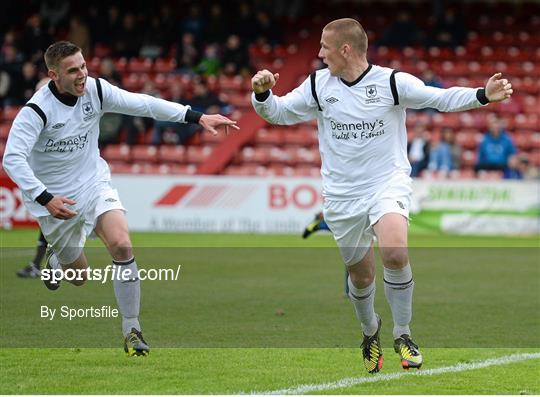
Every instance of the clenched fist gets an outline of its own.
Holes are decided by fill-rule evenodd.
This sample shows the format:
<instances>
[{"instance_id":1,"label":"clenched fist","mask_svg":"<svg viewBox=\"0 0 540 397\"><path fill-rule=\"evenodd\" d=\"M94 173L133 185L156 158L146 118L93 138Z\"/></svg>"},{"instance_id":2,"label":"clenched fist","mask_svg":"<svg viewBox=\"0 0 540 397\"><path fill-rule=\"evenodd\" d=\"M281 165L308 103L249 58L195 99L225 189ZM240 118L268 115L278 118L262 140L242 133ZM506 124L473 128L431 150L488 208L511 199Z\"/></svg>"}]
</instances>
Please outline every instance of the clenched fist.
<instances>
[{"instance_id":1,"label":"clenched fist","mask_svg":"<svg viewBox=\"0 0 540 397\"><path fill-rule=\"evenodd\" d=\"M253 90L256 94L259 94L265 92L274 87L279 79L279 74L277 73L273 74L273 73L265 69L266 70L259 71L255 74L251 81Z\"/></svg>"}]
</instances>

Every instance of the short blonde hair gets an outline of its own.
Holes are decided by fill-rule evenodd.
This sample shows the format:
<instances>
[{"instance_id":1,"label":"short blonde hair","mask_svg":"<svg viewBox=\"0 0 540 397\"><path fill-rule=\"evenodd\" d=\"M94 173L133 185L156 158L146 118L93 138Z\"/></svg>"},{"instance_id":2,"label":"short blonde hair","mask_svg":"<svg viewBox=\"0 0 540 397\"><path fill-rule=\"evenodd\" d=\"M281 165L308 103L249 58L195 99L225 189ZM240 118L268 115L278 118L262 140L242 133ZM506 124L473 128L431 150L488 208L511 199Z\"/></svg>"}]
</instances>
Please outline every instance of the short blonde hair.
<instances>
[{"instance_id":1,"label":"short blonde hair","mask_svg":"<svg viewBox=\"0 0 540 397\"><path fill-rule=\"evenodd\" d=\"M357 20L350 18L341 18L343 19L338 19L331 22L326 25L323 30L336 32L336 38L338 46L345 44L349 44L354 50L361 54L367 54L368 40L367 35L361 24Z\"/></svg>"}]
</instances>

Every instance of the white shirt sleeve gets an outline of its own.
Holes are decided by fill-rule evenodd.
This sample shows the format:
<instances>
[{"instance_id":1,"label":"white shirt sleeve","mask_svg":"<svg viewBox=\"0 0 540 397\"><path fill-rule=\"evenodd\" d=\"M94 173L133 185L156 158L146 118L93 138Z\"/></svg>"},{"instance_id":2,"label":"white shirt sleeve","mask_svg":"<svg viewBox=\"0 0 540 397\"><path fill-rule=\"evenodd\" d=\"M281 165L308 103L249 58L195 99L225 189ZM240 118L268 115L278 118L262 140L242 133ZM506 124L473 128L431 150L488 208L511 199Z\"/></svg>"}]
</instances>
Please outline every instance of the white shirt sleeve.
<instances>
[{"instance_id":1,"label":"white shirt sleeve","mask_svg":"<svg viewBox=\"0 0 540 397\"><path fill-rule=\"evenodd\" d=\"M301 85L282 97L275 96L271 91L269 97L263 102L258 102L253 92L252 97L252 104L256 112L263 118L270 123L274 124L289 125L311 120L317 118L317 105L311 93L310 79L308 77Z\"/></svg>"},{"instance_id":2,"label":"white shirt sleeve","mask_svg":"<svg viewBox=\"0 0 540 397\"><path fill-rule=\"evenodd\" d=\"M28 158L43 128L43 121L35 111L29 107L23 107L14 120L9 133L3 159L3 166L9 176L18 186L24 194L34 200L47 188L41 181L37 179L28 162Z\"/></svg>"},{"instance_id":3,"label":"white shirt sleeve","mask_svg":"<svg viewBox=\"0 0 540 397\"><path fill-rule=\"evenodd\" d=\"M477 89L461 87L453 87L448 89L444 89L427 86L418 78L408 73L400 72L395 75L397 91L400 105L413 109L432 108L445 112L456 112L477 108L483 105L477 99Z\"/></svg>"},{"instance_id":4,"label":"white shirt sleeve","mask_svg":"<svg viewBox=\"0 0 540 397\"><path fill-rule=\"evenodd\" d=\"M103 95L103 112L120 113L135 116L147 117L162 121L168 121L185 123L185 116L187 111L190 107L150 96L145 94L133 93L112 85L104 79L100 79Z\"/></svg>"}]
</instances>

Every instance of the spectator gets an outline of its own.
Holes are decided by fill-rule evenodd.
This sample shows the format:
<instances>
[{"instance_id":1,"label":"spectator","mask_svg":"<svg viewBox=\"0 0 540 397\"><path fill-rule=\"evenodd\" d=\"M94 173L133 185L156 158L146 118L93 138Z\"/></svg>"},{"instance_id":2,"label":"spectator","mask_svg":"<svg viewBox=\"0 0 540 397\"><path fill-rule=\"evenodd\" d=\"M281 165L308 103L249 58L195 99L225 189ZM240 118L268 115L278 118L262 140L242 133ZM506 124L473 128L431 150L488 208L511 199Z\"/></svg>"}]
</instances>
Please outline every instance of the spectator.
<instances>
[{"instance_id":1,"label":"spectator","mask_svg":"<svg viewBox=\"0 0 540 397\"><path fill-rule=\"evenodd\" d=\"M188 16L184 19L180 25L182 33L191 33L195 38L198 42L202 37L204 25L204 21L200 14L201 14L200 9L198 5L192 5L189 9Z\"/></svg>"},{"instance_id":2,"label":"spectator","mask_svg":"<svg viewBox=\"0 0 540 397\"><path fill-rule=\"evenodd\" d=\"M37 63L42 61L43 56L43 48L46 48L52 41L52 39L43 25L41 17L38 13L33 13L27 20L22 42L23 45L22 50L26 60Z\"/></svg>"},{"instance_id":3,"label":"spectator","mask_svg":"<svg viewBox=\"0 0 540 397\"><path fill-rule=\"evenodd\" d=\"M508 161L510 157L516 153L516 148L510 136L504 129L500 120L493 114L489 119L489 128L484 137L478 149L478 160L475 169L477 170L496 170L505 171L508 166Z\"/></svg>"},{"instance_id":4,"label":"spectator","mask_svg":"<svg viewBox=\"0 0 540 397\"><path fill-rule=\"evenodd\" d=\"M101 150L107 145L111 143L117 142L122 129L125 127L129 130L130 127L134 129L133 122L133 118L134 117L116 113L105 113L100 120L100 127L99 146ZM122 80L120 75L117 71L111 58L104 58L100 64L100 70L99 77L102 78L115 85L122 88Z\"/></svg>"},{"instance_id":5,"label":"spectator","mask_svg":"<svg viewBox=\"0 0 540 397\"><path fill-rule=\"evenodd\" d=\"M223 42L226 38L229 33L228 28L228 19L223 14L222 9L220 4L216 3L211 5L210 14L207 18L205 25L204 34L204 41L209 44L215 44Z\"/></svg>"},{"instance_id":6,"label":"spectator","mask_svg":"<svg viewBox=\"0 0 540 397\"><path fill-rule=\"evenodd\" d=\"M56 31L58 27L64 23L69 11L70 5L68 1L64 0L45 0L40 2L41 4L39 12L41 17L46 24L55 31Z\"/></svg>"},{"instance_id":7,"label":"spectator","mask_svg":"<svg viewBox=\"0 0 540 397\"><path fill-rule=\"evenodd\" d=\"M253 20L254 18L250 4L246 1L244 1L239 4L239 8L237 17L236 21L234 25L236 33L239 35L242 42L248 44L252 43L254 39L253 34Z\"/></svg>"},{"instance_id":8,"label":"spectator","mask_svg":"<svg viewBox=\"0 0 540 397\"><path fill-rule=\"evenodd\" d=\"M467 35L467 31L463 22L463 18L457 14L456 9L448 8L441 17L438 18L435 28L431 35L432 39L430 44L433 46L442 47L455 47L464 45Z\"/></svg>"},{"instance_id":9,"label":"spectator","mask_svg":"<svg viewBox=\"0 0 540 397\"><path fill-rule=\"evenodd\" d=\"M453 131L449 128L444 128L441 134L441 138L438 143L435 144L430 153L430 159L428 167L429 171L438 171L447 175L448 175L451 170L458 168L456 160L460 158L461 151L461 147L455 143Z\"/></svg>"},{"instance_id":10,"label":"spectator","mask_svg":"<svg viewBox=\"0 0 540 397\"><path fill-rule=\"evenodd\" d=\"M136 20L135 15L131 13L127 13L122 20L122 27L112 39L111 41L114 46L114 55L118 57L124 57L128 58L137 57L139 53L139 50L142 44L142 38Z\"/></svg>"},{"instance_id":11,"label":"spectator","mask_svg":"<svg viewBox=\"0 0 540 397\"><path fill-rule=\"evenodd\" d=\"M24 62L22 69L22 78L20 84L20 94L19 98L20 100L20 104L23 105L31 98L35 91L36 86L39 82L38 73L36 65L30 62Z\"/></svg>"},{"instance_id":12,"label":"spectator","mask_svg":"<svg viewBox=\"0 0 540 397\"><path fill-rule=\"evenodd\" d=\"M6 45L2 47L2 52L0 55L0 106L10 106L19 104L19 99L20 95L19 90L21 79L20 71L23 64L23 56L14 45Z\"/></svg>"},{"instance_id":13,"label":"spectator","mask_svg":"<svg viewBox=\"0 0 540 397\"><path fill-rule=\"evenodd\" d=\"M68 36L68 40L72 42L81 48L83 53L87 54L91 54L91 41L90 32L88 27L82 20L79 16L74 16L70 18L69 25L70 26Z\"/></svg>"},{"instance_id":14,"label":"spectator","mask_svg":"<svg viewBox=\"0 0 540 397\"><path fill-rule=\"evenodd\" d=\"M193 110L198 111L203 111L208 114L215 114L219 112L230 113L227 104L220 100L217 95L210 91L204 82L200 81L196 81L194 84L194 93L192 98L190 104Z\"/></svg>"},{"instance_id":15,"label":"spectator","mask_svg":"<svg viewBox=\"0 0 540 397\"><path fill-rule=\"evenodd\" d=\"M128 116L125 120L123 125L127 131L127 141L128 145L134 145L138 143L139 139L145 135L148 129L153 128L154 124L154 120L150 118L135 116ZM161 98L161 94L157 89L152 81L147 81L142 88L141 93L149 95L157 98Z\"/></svg>"},{"instance_id":16,"label":"spectator","mask_svg":"<svg viewBox=\"0 0 540 397\"><path fill-rule=\"evenodd\" d=\"M164 46L167 43L168 39L166 35L166 30L162 29L161 22L158 16L154 16L150 18L150 23L144 35L142 42L142 46L139 53L139 56L145 58L150 58L154 59L160 57L164 52Z\"/></svg>"},{"instance_id":17,"label":"spectator","mask_svg":"<svg viewBox=\"0 0 540 397\"><path fill-rule=\"evenodd\" d=\"M444 86L442 82L436 74L430 69L426 69L422 74L421 78L426 86L430 86L438 88L444 88Z\"/></svg>"},{"instance_id":18,"label":"spectator","mask_svg":"<svg viewBox=\"0 0 540 397\"><path fill-rule=\"evenodd\" d=\"M421 37L421 33L415 22L411 18L410 14L406 11L403 11L398 14L396 21L387 28L383 34L382 38L378 44L381 46L395 47L400 48L417 45L420 41Z\"/></svg>"},{"instance_id":19,"label":"spectator","mask_svg":"<svg viewBox=\"0 0 540 397\"><path fill-rule=\"evenodd\" d=\"M256 15L256 29L254 32L254 36L258 44L259 45L263 45L268 44L272 46L278 44L281 40L280 33L280 29L276 29L276 23L272 21L270 15L263 11L258 11Z\"/></svg>"},{"instance_id":20,"label":"spectator","mask_svg":"<svg viewBox=\"0 0 540 397\"><path fill-rule=\"evenodd\" d=\"M181 40L176 52L177 53L176 57L178 72L188 74L193 74L199 58L199 51L197 47L194 34L190 32L185 32L187 33L183 33Z\"/></svg>"},{"instance_id":21,"label":"spectator","mask_svg":"<svg viewBox=\"0 0 540 397\"><path fill-rule=\"evenodd\" d=\"M240 38L237 34L232 34L227 39L222 57L223 65L223 73L230 76L241 74L247 74L250 72L249 67L250 62L249 59L249 55L246 47L241 45Z\"/></svg>"},{"instance_id":22,"label":"spectator","mask_svg":"<svg viewBox=\"0 0 540 397\"><path fill-rule=\"evenodd\" d=\"M162 142L176 144L185 144L189 138L195 134L200 128L195 125L164 121L156 121L154 124L154 128L152 133L151 144L158 145L162 143ZM171 96L170 100L173 102L181 103L190 105L190 102L184 96L184 91L181 83L177 82L172 85L171 90Z\"/></svg>"},{"instance_id":23,"label":"spectator","mask_svg":"<svg viewBox=\"0 0 540 397\"><path fill-rule=\"evenodd\" d=\"M103 78L112 84L118 86L122 88L122 79L120 74L117 70L111 58L107 57L102 59L100 63L100 68L99 77Z\"/></svg>"},{"instance_id":24,"label":"spectator","mask_svg":"<svg viewBox=\"0 0 540 397\"><path fill-rule=\"evenodd\" d=\"M519 180L524 179L538 179L539 175L539 169L531 165L527 156L524 152L523 154L514 155L509 158L508 164L508 168L504 171L503 176L506 179L515 179Z\"/></svg>"},{"instance_id":25,"label":"spectator","mask_svg":"<svg viewBox=\"0 0 540 397\"><path fill-rule=\"evenodd\" d=\"M411 141L407 146L407 151L411 167L411 177L418 177L423 170L426 169L429 161L430 151L429 134L426 130L424 124L419 123L415 126L413 139Z\"/></svg>"},{"instance_id":26,"label":"spectator","mask_svg":"<svg viewBox=\"0 0 540 397\"><path fill-rule=\"evenodd\" d=\"M220 59L218 56L218 46L215 44L209 44L205 49L204 56L199 63L196 68L196 72L205 76L214 76L218 74L220 69L221 63Z\"/></svg>"}]
</instances>

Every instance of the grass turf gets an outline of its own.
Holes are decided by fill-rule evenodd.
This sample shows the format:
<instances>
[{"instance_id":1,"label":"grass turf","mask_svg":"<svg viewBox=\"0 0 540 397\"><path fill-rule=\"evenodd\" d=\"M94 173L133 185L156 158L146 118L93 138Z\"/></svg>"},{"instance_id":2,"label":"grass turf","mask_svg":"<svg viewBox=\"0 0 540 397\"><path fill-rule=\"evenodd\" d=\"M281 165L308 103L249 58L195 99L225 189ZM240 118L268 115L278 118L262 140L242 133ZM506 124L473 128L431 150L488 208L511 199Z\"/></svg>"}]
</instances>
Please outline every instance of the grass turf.
<instances>
[{"instance_id":1,"label":"grass turf","mask_svg":"<svg viewBox=\"0 0 540 397\"><path fill-rule=\"evenodd\" d=\"M230 393L272 391L309 383L321 383L365 375L359 356L359 332L349 304L342 296L343 271L331 236L319 235L304 241L294 236L133 233L132 238L140 263L162 266L182 263L182 275L179 281L143 283L143 304L141 316L146 337L154 349L148 358L126 359L120 351L119 319L47 320L39 318L39 305L44 304L55 307L65 304L81 307L114 303L111 286L91 283L82 288L64 286L54 294L47 291L37 281L16 279L13 272L32 256L36 231L1 232L2 264L0 271L0 348L0 372L5 380L0 387L0 393L107 394ZM426 358L426 368L434 368L525 351L539 351L539 319L537 238L476 238L412 233L411 242L416 284L413 328ZM465 372L385 381L332 390L331 394L460 394L539 393L540 363L537 359ZM389 347L391 317L384 301L383 290L379 287L376 303L384 321L383 335L386 357L384 373L400 371L397 358ZM107 254L97 248L88 250L89 257L107 264ZM502 247L508 249L462 248L457 247Z\"/></svg>"}]
</instances>

